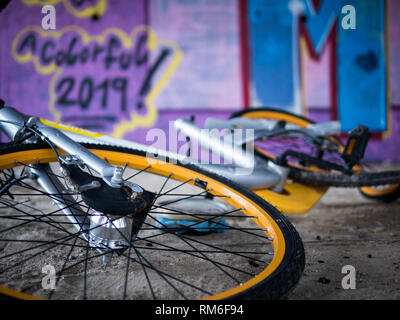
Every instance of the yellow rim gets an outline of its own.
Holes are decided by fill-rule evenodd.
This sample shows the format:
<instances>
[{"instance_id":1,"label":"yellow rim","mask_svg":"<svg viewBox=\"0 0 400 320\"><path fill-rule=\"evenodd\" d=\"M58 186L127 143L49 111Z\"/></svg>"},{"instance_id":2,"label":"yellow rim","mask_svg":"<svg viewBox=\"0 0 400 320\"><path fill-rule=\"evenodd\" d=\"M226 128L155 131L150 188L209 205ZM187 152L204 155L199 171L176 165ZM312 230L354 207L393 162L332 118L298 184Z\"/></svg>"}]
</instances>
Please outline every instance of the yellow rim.
<instances>
[{"instance_id":1,"label":"yellow rim","mask_svg":"<svg viewBox=\"0 0 400 320\"><path fill-rule=\"evenodd\" d=\"M197 178L207 182L207 188L211 188L210 194L219 195L227 195L226 201L235 207L246 208L241 211L248 216L257 217L252 219L259 227L264 229L265 234L272 239L272 245L274 249L274 256L272 260L263 271L253 278L239 286L209 297L206 299L222 299L230 297L242 292L263 281L268 277L276 270L283 260L285 253L285 240L281 230L274 220L264 210L251 200L231 188L220 182L209 177L180 166L157 160L158 161L151 161L151 167L147 171L157 174L168 176L172 171L176 180L185 181L193 177L194 172ZM56 161L54 153L51 149L38 149L5 154L0 156L0 170L11 168L17 166L16 159L25 164L46 163ZM129 162L129 167L137 169L143 169L149 167L149 160L145 157L121 152L91 149L91 152L115 165L124 165ZM35 297L0 286L0 292L18 299L35 299ZM64 153L59 149L61 155Z\"/></svg>"},{"instance_id":2,"label":"yellow rim","mask_svg":"<svg viewBox=\"0 0 400 320\"><path fill-rule=\"evenodd\" d=\"M360 190L365 194L369 196L374 197L384 196L397 191L400 187L400 184L393 184L395 185L391 185L386 188L381 189L377 189L373 187L361 187Z\"/></svg>"},{"instance_id":3,"label":"yellow rim","mask_svg":"<svg viewBox=\"0 0 400 320\"><path fill-rule=\"evenodd\" d=\"M3 295L15 298L15 299L24 300L44 300L44 299L27 294L11 289L1 286L0 287L0 294Z\"/></svg>"}]
</instances>

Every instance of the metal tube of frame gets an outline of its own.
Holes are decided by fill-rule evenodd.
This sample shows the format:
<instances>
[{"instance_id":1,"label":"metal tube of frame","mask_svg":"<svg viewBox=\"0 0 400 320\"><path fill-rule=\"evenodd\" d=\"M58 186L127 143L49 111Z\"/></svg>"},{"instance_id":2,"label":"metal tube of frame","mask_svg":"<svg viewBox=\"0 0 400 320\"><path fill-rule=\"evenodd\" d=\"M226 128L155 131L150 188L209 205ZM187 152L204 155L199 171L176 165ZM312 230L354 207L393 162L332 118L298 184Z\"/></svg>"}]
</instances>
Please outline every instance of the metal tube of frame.
<instances>
[{"instance_id":1,"label":"metal tube of frame","mask_svg":"<svg viewBox=\"0 0 400 320\"><path fill-rule=\"evenodd\" d=\"M231 160L233 164L245 168L254 167L254 155L250 154L241 148L233 144L229 144L225 143L218 137L214 136L210 134L206 131L203 132L200 127L196 126L192 122L181 119L177 119L174 124L176 128L182 132L187 136L192 139L198 141L202 148L215 152L219 154L225 159Z\"/></svg>"},{"instance_id":2,"label":"metal tube of frame","mask_svg":"<svg viewBox=\"0 0 400 320\"><path fill-rule=\"evenodd\" d=\"M78 231L83 231L87 230L90 226L90 221L85 215L84 211L77 205L75 199L71 195L62 193L66 190L63 185L58 179L59 178L49 173L52 171L49 164L40 164L31 166L31 171L36 177L37 181L43 189L47 192L54 202ZM86 238L84 234L82 235Z\"/></svg>"},{"instance_id":3,"label":"metal tube of frame","mask_svg":"<svg viewBox=\"0 0 400 320\"><path fill-rule=\"evenodd\" d=\"M36 126L39 131L50 141L55 145L64 151L82 161L92 169L101 175L104 181L112 187L120 187L120 181L115 182L113 178L115 173L117 177L122 168L117 168L111 165L99 157L89 151L81 145L70 138L58 129L50 127L40 122L38 118L34 117L30 117L17 111L17 110L11 107L2 107L0 110L0 128L11 140L15 139L20 130L24 128L24 125L29 126Z\"/></svg>"},{"instance_id":4,"label":"metal tube of frame","mask_svg":"<svg viewBox=\"0 0 400 320\"><path fill-rule=\"evenodd\" d=\"M104 180L109 184L116 168L105 161L99 157L95 155L78 143L73 140L67 136L58 129L47 126L39 121L37 121L36 125L38 130L50 141L55 145L67 153L79 159L92 169L101 175Z\"/></svg>"},{"instance_id":5,"label":"metal tube of frame","mask_svg":"<svg viewBox=\"0 0 400 320\"><path fill-rule=\"evenodd\" d=\"M25 121L26 122L29 118L29 117L19 112L15 109L10 107L4 107L0 109L0 126L1 130L5 133L10 140L14 140L14 139L18 132L23 126Z\"/></svg>"}]
</instances>

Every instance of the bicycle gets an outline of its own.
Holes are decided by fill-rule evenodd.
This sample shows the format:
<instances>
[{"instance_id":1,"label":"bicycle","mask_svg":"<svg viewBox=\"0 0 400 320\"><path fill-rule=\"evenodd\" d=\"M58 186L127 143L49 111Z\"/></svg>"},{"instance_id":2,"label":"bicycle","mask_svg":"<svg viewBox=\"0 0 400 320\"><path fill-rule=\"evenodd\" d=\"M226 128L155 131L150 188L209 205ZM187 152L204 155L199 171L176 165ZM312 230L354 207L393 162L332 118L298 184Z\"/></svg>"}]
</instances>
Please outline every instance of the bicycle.
<instances>
[{"instance_id":1,"label":"bicycle","mask_svg":"<svg viewBox=\"0 0 400 320\"><path fill-rule=\"evenodd\" d=\"M0 102L0 129L11 141L0 145L0 294L19 299L49 298L60 299L278 299L287 297L300 279L305 261L303 244L296 230L277 209L245 188L219 175L201 168L184 156L86 130L23 114ZM166 216L178 220L183 217L192 223L174 229L164 224L161 218ZM54 269L54 273L42 274L44 265Z\"/></svg>"},{"instance_id":2,"label":"bicycle","mask_svg":"<svg viewBox=\"0 0 400 320\"><path fill-rule=\"evenodd\" d=\"M394 201L400 197L400 185L398 182L398 171L377 172L374 170L368 170L368 165L360 165L360 161L364 155L370 135L363 126L359 132L355 132L357 128L353 131L354 136L350 135L346 144L343 144L338 136L340 133L340 129L337 125L335 135L327 135L324 137L319 137L320 141L316 144L311 140L304 139L304 137L292 137L282 135L272 142L261 139L255 149L255 152L265 159L272 160L276 159L282 149L280 145L285 144L284 149L288 150L293 149L302 153L307 153L312 155L319 160L326 160L339 166L327 167L323 162L309 163L300 158L291 158L286 164L291 168L290 177L298 181L310 184L332 187L357 187L363 196L374 200L378 200L388 202ZM229 119L245 118L256 120L260 120L264 119L277 122L281 121L282 125L286 124L295 126L298 128L306 128L315 125L315 122L307 118L288 112L271 108L257 108L236 112ZM356 155L346 155L350 150L350 143L358 139L360 139L361 148ZM327 149L321 141L332 142L333 149ZM352 175L361 173L362 172L367 172L367 174L363 174L351 177ZM300 142L301 146L294 146L296 142Z\"/></svg>"},{"instance_id":3,"label":"bicycle","mask_svg":"<svg viewBox=\"0 0 400 320\"><path fill-rule=\"evenodd\" d=\"M308 212L318 201L330 187L357 187L364 196L377 200L392 201L400 197L400 171L368 172L358 164L364 155L370 135L368 128L359 126L351 132L345 145L336 137L340 132L340 123L336 121L321 123L316 123L306 118L282 111L269 108L244 110L233 114L228 121L214 118L208 118L205 123L205 129L211 130L216 129L225 130L225 136L229 136L238 149L249 143L253 144L255 155L254 159L255 171L244 179L227 173L227 166L223 167L202 166L207 170L214 171L236 182L245 186L271 203L283 212L291 214L303 214ZM191 140L198 141L202 148L213 151L225 158L232 160L232 152L221 141L220 137L210 134L205 134L200 127L194 125L193 121L178 119L174 126ZM235 140L233 131L239 128L243 130L248 129L253 130L254 134L246 140L241 137ZM245 158L239 158L234 165L239 167L250 161ZM261 185L254 181L254 175L260 180L268 183ZM278 172L278 181L273 179ZM235 150L236 155L241 153Z\"/></svg>"}]
</instances>

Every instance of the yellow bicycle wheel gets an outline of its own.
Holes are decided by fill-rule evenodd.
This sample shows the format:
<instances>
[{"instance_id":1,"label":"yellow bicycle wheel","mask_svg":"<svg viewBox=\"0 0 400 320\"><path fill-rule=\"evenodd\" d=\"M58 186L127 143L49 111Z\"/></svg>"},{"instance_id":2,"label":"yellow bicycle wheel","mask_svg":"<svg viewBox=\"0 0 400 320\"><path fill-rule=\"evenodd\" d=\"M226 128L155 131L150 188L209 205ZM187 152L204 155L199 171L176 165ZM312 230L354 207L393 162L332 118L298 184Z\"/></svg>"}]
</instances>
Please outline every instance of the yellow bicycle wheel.
<instances>
[{"instance_id":1,"label":"yellow bicycle wheel","mask_svg":"<svg viewBox=\"0 0 400 320\"><path fill-rule=\"evenodd\" d=\"M287 297L298 281L304 268L304 250L300 237L292 225L271 205L254 194L221 177L201 170L195 166L174 161L149 158L143 151L102 145L84 145L92 152L112 164L124 167L124 178L157 195L140 230L123 249L113 253L109 267L103 267L101 260L105 253L99 253L65 217L60 208L53 204L55 194L47 194L35 181L35 176L30 173L31 166L39 164L49 164L51 169L48 173L64 184L54 152L47 145L19 145L3 149L0 156L0 294L25 299L41 298L64 299L238 299L277 299ZM169 214L189 217L192 225L178 230L167 227L161 218ZM90 218L94 216L93 210L86 205L79 193L74 193L74 202L67 205L80 209L85 216ZM184 203L194 198L200 206L181 209L171 204ZM205 232L191 232L209 221L213 221L213 227ZM210 205L225 209L214 215L206 210ZM82 168L86 173L95 175L87 168ZM207 206L201 206L203 199ZM193 229L193 221L198 225Z\"/></svg>"}]
</instances>

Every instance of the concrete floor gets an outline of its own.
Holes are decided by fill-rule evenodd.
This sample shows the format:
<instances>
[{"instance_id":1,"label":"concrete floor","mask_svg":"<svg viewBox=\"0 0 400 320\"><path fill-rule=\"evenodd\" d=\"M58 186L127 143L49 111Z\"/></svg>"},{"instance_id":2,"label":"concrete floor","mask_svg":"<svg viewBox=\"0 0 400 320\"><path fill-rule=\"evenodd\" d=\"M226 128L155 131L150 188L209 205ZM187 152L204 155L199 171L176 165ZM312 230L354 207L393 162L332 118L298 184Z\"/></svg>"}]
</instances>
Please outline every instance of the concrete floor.
<instances>
[{"instance_id":1,"label":"concrete floor","mask_svg":"<svg viewBox=\"0 0 400 320\"><path fill-rule=\"evenodd\" d=\"M289 299L400 299L400 199L390 204L376 202L362 197L357 189L351 189L331 188L314 208L307 215L297 216L288 216L289 220L293 223L303 239L306 252L306 265L303 277ZM346 277L344 282L349 284L348 271L342 273L342 268L347 265L353 266L355 270L355 289L342 289L342 279Z\"/></svg>"},{"instance_id":2,"label":"concrete floor","mask_svg":"<svg viewBox=\"0 0 400 320\"><path fill-rule=\"evenodd\" d=\"M314 299L400 299L400 199L390 204L376 202L363 198L357 189L351 189L331 188L311 211L304 215L288 215L289 220L293 223L303 240L306 252L306 264L303 276L289 299ZM98 261L93 261L93 272L97 281L90 280L91 285L104 289L106 293L110 293L110 287L115 288L114 277L126 274L124 265L120 265L118 259L114 259L112 267L97 274ZM51 260L53 265L64 260L58 260L66 255L53 254L47 261L45 257L37 259L37 266L30 264L27 273L36 272L32 277L41 281L39 270ZM342 273L343 266L352 266L355 270L355 289L349 289L345 290L342 286L342 279L348 275ZM79 288L74 282L80 273L71 273L70 278L66 276L64 281L66 288ZM182 263L183 268L193 268L193 263L190 258L186 263ZM138 277L139 271L132 273L136 280L144 280L144 276ZM76 252L77 256L85 254L84 249L80 248L82 252ZM104 297L98 289L98 298ZM69 290L63 290L60 283L60 293ZM142 181L152 182L149 178ZM27 230L26 235L33 235ZM109 287L103 284L109 282ZM228 237L227 242L233 241ZM21 270L21 276L25 276Z\"/></svg>"}]
</instances>

